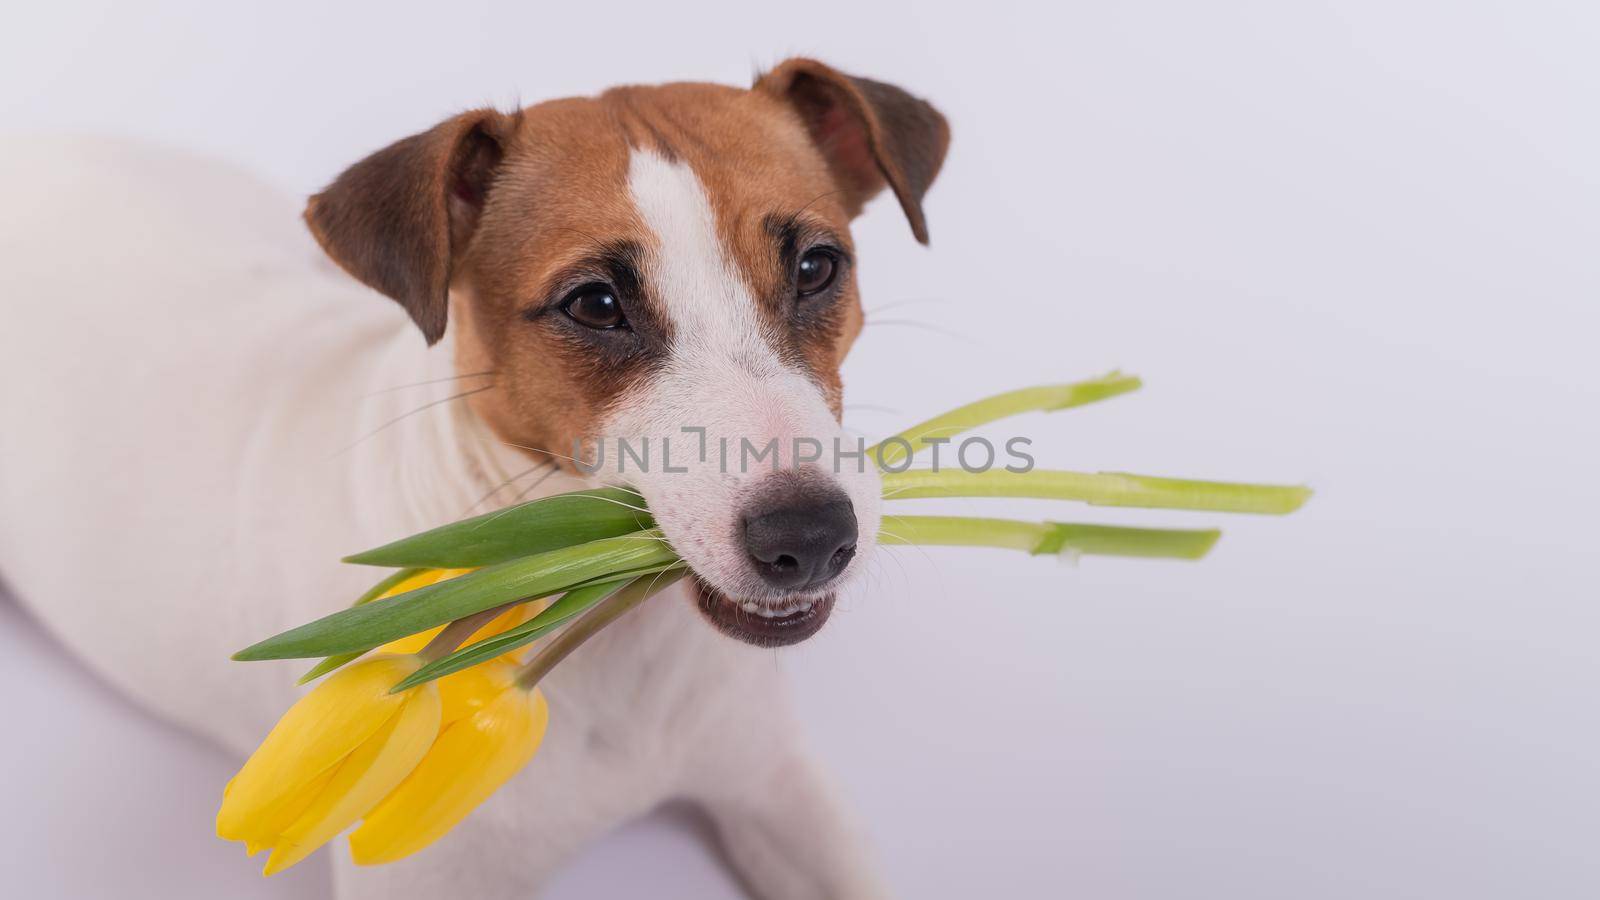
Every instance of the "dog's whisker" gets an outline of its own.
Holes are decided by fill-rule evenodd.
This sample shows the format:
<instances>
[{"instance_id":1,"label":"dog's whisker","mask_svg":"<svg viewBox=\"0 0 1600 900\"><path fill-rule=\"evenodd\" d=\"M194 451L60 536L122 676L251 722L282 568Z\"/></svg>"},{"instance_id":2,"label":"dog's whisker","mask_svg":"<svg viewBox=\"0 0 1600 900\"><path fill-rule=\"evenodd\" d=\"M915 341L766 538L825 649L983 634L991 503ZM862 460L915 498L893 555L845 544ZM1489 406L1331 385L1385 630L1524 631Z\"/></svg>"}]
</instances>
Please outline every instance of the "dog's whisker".
<instances>
[{"instance_id":1,"label":"dog's whisker","mask_svg":"<svg viewBox=\"0 0 1600 900\"><path fill-rule=\"evenodd\" d=\"M892 532L887 529L880 527L879 532L883 535L891 538L897 541L905 542L905 538L897 533Z\"/></svg>"},{"instance_id":2,"label":"dog's whisker","mask_svg":"<svg viewBox=\"0 0 1600 900\"><path fill-rule=\"evenodd\" d=\"M842 409L846 411L857 410L879 412L898 415L903 411L896 408L886 406L871 404L861 404L843 404Z\"/></svg>"},{"instance_id":3,"label":"dog's whisker","mask_svg":"<svg viewBox=\"0 0 1600 900\"><path fill-rule=\"evenodd\" d=\"M431 408L462 399L466 397L492 389L495 385L491 384L469 390L447 397L432 401L386 422L366 434L341 450L340 453L347 452L367 440L398 423L412 416Z\"/></svg>"},{"instance_id":4,"label":"dog's whisker","mask_svg":"<svg viewBox=\"0 0 1600 900\"><path fill-rule=\"evenodd\" d=\"M889 578L886 567L882 561L884 559L891 559L899 569L902 585L909 586L909 577L903 561L895 554L874 554L869 562L868 573L882 579L882 583L887 584Z\"/></svg>"},{"instance_id":5,"label":"dog's whisker","mask_svg":"<svg viewBox=\"0 0 1600 900\"><path fill-rule=\"evenodd\" d=\"M463 517L489 500L503 489L512 485L517 481L545 467L552 467L556 464L552 461L546 460L537 463L525 470L508 478L501 482L477 500L462 513ZM519 500L526 494L519 494L513 501Z\"/></svg>"},{"instance_id":6,"label":"dog's whisker","mask_svg":"<svg viewBox=\"0 0 1600 900\"><path fill-rule=\"evenodd\" d=\"M978 343L968 336L947 328L916 320L908 319L877 319L867 318L864 323L864 327L880 326L903 327L908 327L920 329L959 341L966 344L974 345Z\"/></svg>"},{"instance_id":7,"label":"dog's whisker","mask_svg":"<svg viewBox=\"0 0 1600 900\"><path fill-rule=\"evenodd\" d=\"M546 472L517 494L512 503L520 502L526 497L544 483L550 478L559 473L560 469L552 462L545 463L550 466L550 471Z\"/></svg>"},{"instance_id":8,"label":"dog's whisker","mask_svg":"<svg viewBox=\"0 0 1600 900\"><path fill-rule=\"evenodd\" d=\"M526 496L535 490L548 479L562 470L547 461L540 465L550 465L551 469L525 488L503 509L486 519L477 527L482 527L493 523L517 507ZM590 499L599 500L616 504L637 512L645 514L649 513L648 509L641 507L637 507L609 498L591 496ZM632 489L624 489L637 494Z\"/></svg>"},{"instance_id":9,"label":"dog's whisker","mask_svg":"<svg viewBox=\"0 0 1600 900\"><path fill-rule=\"evenodd\" d=\"M650 511L645 507L628 504L621 501L606 497L588 495L587 499L614 504L640 513L647 513Z\"/></svg>"},{"instance_id":10,"label":"dog's whisker","mask_svg":"<svg viewBox=\"0 0 1600 900\"><path fill-rule=\"evenodd\" d=\"M945 304L949 301L936 298L915 298L895 301L864 310L864 315L869 318L892 309L921 305L938 304Z\"/></svg>"},{"instance_id":11,"label":"dog's whisker","mask_svg":"<svg viewBox=\"0 0 1600 900\"><path fill-rule=\"evenodd\" d=\"M644 534L635 532L618 536L618 539L644 542L659 543L667 543L666 537L660 535Z\"/></svg>"},{"instance_id":12,"label":"dog's whisker","mask_svg":"<svg viewBox=\"0 0 1600 900\"><path fill-rule=\"evenodd\" d=\"M393 386L381 389L362 395L362 399L368 398L410 388L425 386L472 378L492 376L497 374L493 369L479 372L462 374Z\"/></svg>"},{"instance_id":13,"label":"dog's whisker","mask_svg":"<svg viewBox=\"0 0 1600 900\"><path fill-rule=\"evenodd\" d=\"M920 545L908 541L904 538L886 531L880 526L880 530L894 538L904 542L900 546L907 546L913 548L937 571L938 565L934 557L928 554L927 550ZM884 519L894 519L903 521L903 517L894 514L884 513Z\"/></svg>"},{"instance_id":14,"label":"dog's whisker","mask_svg":"<svg viewBox=\"0 0 1600 900\"><path fill-rule=\"evenodd\" d=\"M503 440L498 441L507 446L513 447L531 452L544 454L559 459L566 460L578 465L585 465L584 461L568 455L560 454L548 449L530 446Z\"/></svg>"},{"instance_id":15,"label":"dog's whisker","mask_svg":"<svg viewBox=\"0 0 1600 900\"><path fill-rule=\"evenodd\" d=\"M485 525L490 524L517 506L521 504L522 500L535 490L548 479L561 471L558 467L554 467L520 492L507 507L485 521ZM648 514L648 510L642 507L636 507L606 498L593 498L615 503L629 509ZM618 488L618 490L625 490L637 496L637 492L630 488Z\"/></svg>"},{"instance_id":16,"label":"dog's whisker","mask_svg":"<svg viewBox=\"0 0 1600 900\"><path fill-rule=\"evenodd\" d=\"M545 465L551 465L551 470L536 478L532 484L525 488L503 509L483 522L482 525L491 524L521 504L522 500L535 490L547 480L560 471L559 467L546 460Z\"/></svg>"},{"instance_id":17,"label":"dog's whisker","mask_svg":"<svg viewBox=\"0 0 1600 900\"><path fill-rule=\"evenodd\" d=\"M885 558L893 562L898 569L901 585L908 590L914 590L911 574L904 561L896 554L884 554Z\"/></svg>"},{"instance_id":18,"label":"dog's whisker","mask_svg":"<svg viewBox=\"0 0 1600 900\"><path fill-rule=\"evenodd\" d=\"M672 570L662 570L661 572L657 573L646 590L648 593L654 591L661 578L665 577Z\"/></svg>"}]
</instances>

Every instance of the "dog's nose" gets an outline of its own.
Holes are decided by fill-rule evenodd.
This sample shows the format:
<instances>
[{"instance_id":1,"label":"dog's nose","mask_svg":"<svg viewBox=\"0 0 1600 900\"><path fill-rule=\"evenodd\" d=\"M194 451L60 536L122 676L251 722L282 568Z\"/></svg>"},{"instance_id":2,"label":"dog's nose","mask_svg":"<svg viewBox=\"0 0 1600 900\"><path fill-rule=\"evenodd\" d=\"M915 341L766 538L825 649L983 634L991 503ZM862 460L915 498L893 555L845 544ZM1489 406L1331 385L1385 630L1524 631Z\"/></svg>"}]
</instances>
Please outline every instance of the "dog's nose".
<instances>
[{"instance_id":1,"label":"dog's nose","mask_svg":"<svg viewBox=\"0 0 1600 900\"><path fill-rule=\"evenodd\" d=\"M848 498L837 496L823 501L789 505L747 516L744 521L745 544L753 565L766 583L777 589L796 591L819 587L841 573L855 554L858 534L853 506Z\"/></svg>"}]
</instances>

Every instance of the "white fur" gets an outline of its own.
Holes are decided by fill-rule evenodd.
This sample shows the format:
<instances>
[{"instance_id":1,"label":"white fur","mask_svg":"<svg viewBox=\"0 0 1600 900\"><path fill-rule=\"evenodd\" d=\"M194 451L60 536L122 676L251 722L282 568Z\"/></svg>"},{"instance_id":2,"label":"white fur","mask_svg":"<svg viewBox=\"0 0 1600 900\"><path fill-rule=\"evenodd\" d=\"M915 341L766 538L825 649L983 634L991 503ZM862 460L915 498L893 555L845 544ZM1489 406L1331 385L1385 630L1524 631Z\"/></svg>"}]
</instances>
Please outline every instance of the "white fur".
<instances>
[{"instance_id":1,"label":"white fur","mask_svg":"<svg viewBox=\"0 0 1600 900\"><path fill-rule=\"evenodd\" d=\"M6 208L0 215L0 290L6 318L0 337L0 572L13 591L82 660L144 706L225 746L242 759L295 697L296 663L232 663L228 654L257 639L342 606L380 573L337 564L337 556L452 519L528 463L494 440L461 402L446 402L378 429L410 410L474 384L451 382L366 394L452 374L448 342L430 352L398 308L335 271L301 232L296 202L222 166L165 152L87 142L28 140L0 148ZM335 843L339 897L528 896L586 840L675 796L705 804L747 883L769 897L859 897L879 894L853 832L803 752L770 655L716 635L679 592L652 601L569 659L546 683L554 718L544 747L528 768L442 842L399 864L358 871ZM688 226L659 228L663 246L686 252L660 255L676 315L701 316L700 302L725 304L700 320L702 337L648 417L662 421L702 400L687 379L724 365L752 404L773 402L807 428L817 411L793 374L775 371L727 348L758 350L739 319L737 285L704 231L705 217L667 167L646 162L640 168L640 209L658 225L689 201ZM729 429L749 424L752 406L723 395L713 405Z\"/></svg>"},{"instance_id":2,"label":"white fur","mask_svg":"<svg viewBox=\"0 0 1600 900\"><path fill-rule=\"evenodd\" d=\"M843 585L863 569L873 550L880 517L880 484L874 467L862 460L833 465L835 441L853 451L857 442L846 437L830 412L820 387L803 373L783 363L762 330L761 319L744 278L724 251L711 205L695 173L683 162L669 162L651 151L632 151L628 187L636 209L653 238L646 260L646 280L665 308L675 336L666 368L628 396L600 433L635 444L650 441L649 472L628 473L628 480L640 489L679 553L706 579L731 597L764 599L779 604L790 598L774 597L749 565L738 526L746 498L772 470L769 463L744 465L742 437L759 447L776 440L778 468L793 466L797 439L810 439L823 449L824 461L813 468L839 485L851 499L858 521L858 553L838 583ZM671 441L670 461L661 451ZM683 426L705 430L686 435ZM668 471L668 463L687 472Z\"/></svg>"}]
</instances>

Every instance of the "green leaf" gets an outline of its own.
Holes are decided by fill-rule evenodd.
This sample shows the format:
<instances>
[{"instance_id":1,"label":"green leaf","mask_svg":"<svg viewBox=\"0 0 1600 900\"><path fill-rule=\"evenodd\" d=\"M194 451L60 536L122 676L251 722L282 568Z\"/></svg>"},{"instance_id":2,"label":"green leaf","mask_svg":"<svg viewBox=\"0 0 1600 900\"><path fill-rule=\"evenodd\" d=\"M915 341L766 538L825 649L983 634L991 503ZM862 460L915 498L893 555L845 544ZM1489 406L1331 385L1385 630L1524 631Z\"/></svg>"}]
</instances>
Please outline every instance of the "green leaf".
<instances>
[{"instance_id":1,"label":"green leaf","mask_svg":"<svg viewBox=\"0 0 1600 900\"><path fill-rule=\"evenodd\" d=\"M1213 529L1151 529L1069 523L1038 522L966 517L885 515L879 542L886 545L933 545L989 547L1020 550L1035 555L1064 555L1077 554L1196 560L1205 556L1220 536L1220 531Z\"/></svg>"},{"instance_id":2,"label":"green leaf","mask_svg":"<svg viewBox=\"0 0 1600 900\"><path fill-rule=\"evenodd\" d=\"M359 652L489 609L520 600L536 599L599 580L614 580L623 575L662 570L680 564L680 560L657 531L649 531L553 550L483 568L469 574L356 607L346 609L264 640L235 654L234 659L249 660L314 657Z\"/></svg>"},{"instance_id":3,"label":"green leaf","mask_svg":"<svg viewBox=\"0 0 1600 900\"><path fill-rule=\"evenodd\" d=\"M475 568L488 566L525 556L653 528L654 522L637 492L620 488L605 488L572 492L535 500L435 528L346 558L345 562L367 565L439 568Z\"/></svg>"},{"instance_id":4,"label":"green leaf","mask_svg":"<svg viewBox=\"0 0 1600 900\"><path fill-rule=\"evenodd\" d=\"M1074 383L1026 388L995 395L966 405L911 427L869 448L867 452L884 469L892 468L928 444L929 439L947 438L1003 418L1034 411L1056 411L1108 399L1138 389L1142 383L1138 377L1112 372L1098 378Z\"/></svg>"},{"instance_id":5,"label":"green leaf","mask_svg":"<svg viewBox=\"0 0 1600 900\"><path fill-rule=\"evenodd\" d=\"M999 469L980 472L957 470L919 470L883 474L883 497L889 500L953 497L1011 497L1083 501L1093 505L1270 514L1287 514L1300 508L1312 493L1308 487L1187 480L1119 473L1085 473L1044 470L1014 472Z\"/></svg>"},{"instance_id":6,"label":"green leaf","mask_svg":"<svg viewBox=\"0 0 1600 900\"><path fill-rule=\"evenodd\" d=\"M375 584L355 600L351 605L360 606L377 599L388 591L425 570L421 567L401 568ZM297 685L305 685L363 656L365 651L327 656L297 680Z\"/></svg>"}]
</instances>

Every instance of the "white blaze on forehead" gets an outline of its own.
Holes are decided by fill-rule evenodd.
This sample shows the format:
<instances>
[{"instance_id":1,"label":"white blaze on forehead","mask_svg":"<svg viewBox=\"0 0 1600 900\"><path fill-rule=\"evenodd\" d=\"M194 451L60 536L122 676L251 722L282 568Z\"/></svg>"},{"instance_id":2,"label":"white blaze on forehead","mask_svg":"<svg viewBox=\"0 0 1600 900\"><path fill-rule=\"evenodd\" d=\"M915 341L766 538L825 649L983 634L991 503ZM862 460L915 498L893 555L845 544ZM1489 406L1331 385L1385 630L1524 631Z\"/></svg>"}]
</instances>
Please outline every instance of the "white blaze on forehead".
<instances>
[{"instance_id":1,"label":"white blaze on forehead","mask_svg":"<svg viewBox=\"0 0 1600 900\"><path fill-rule=\"evenodd\" d=\"M615 455L600 474L634 484L642 492L671 543L699 575L733 597L758 598L768 594L747 560L740 526L749 494L771 470L772 460L745 468L740 464L741 438L760 448L775 442L780 467L793 464L796 438L810 439L831 451L835 439L843 437L817 383L801 369L785 364L763 334L761 317L750 288L724 246L707 193L690 167L644 150L634 150L629 161L628 186L636 211L649 233L642 275L674 335L667 359L652 375L623 398L599 432L612 440L648 438L649 467L618 473ZM822 470L853 502L862 536L857 561L870 549L878 526L878 482L875 471L857 473L822 464ZM681 429L699 429L709 453L699 458L700 443ZM670 471L663 438L671 440ZM717 448L726 439L727 457Z\"/></svg>"},{"instance_id":2,"label":"white blaze on forehead","mask_svg":"<svg viewBox=\"0 0 1600 900\"><path fill-rule=\"evenodd\" d=\"M630 156L629 191L638 213L655 240L647 265L651 291L662 303L675 336L675 352L682 357L715 354L737 362L775 372L779 367L774 353L762 336L755 302L738 269L729 259L717 230L715 216L703 186L691 168L681 161L669 161L649 150L634 150Z\"/></svg>"}]
</instances>

